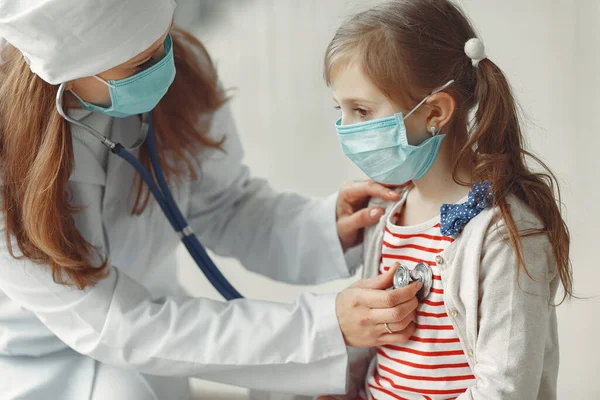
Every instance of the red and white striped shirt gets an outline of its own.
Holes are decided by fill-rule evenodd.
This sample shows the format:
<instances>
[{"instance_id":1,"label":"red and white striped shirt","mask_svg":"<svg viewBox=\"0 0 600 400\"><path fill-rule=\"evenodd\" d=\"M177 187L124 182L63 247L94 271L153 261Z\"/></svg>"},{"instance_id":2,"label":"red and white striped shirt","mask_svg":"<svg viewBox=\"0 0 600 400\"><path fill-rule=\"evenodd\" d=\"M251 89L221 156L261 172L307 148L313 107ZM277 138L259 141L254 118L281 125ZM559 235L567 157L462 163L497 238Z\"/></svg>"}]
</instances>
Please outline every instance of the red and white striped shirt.
<instances>
[{"instance_id":1,"label":"red and white striped shirt","mask_svg":"<svg viewBox=\"0 0 600 400\"><path fill-rule=\"evenodd\" d=\"M433 269L433 286L429 295L417 308L417 329L407 344L401 345L389 345L378 347L376 359L371 367L365 381L365 387L359 399L389 400L404 399L454 399L475 383L475 378L471 370L445 308L443 288L439 271L434 258L453 242L453 238L441 236L439 226L439 217L416 226L405 227L396 225L399 214L393 212L386 225L379 273L387 271L396 261L412 270L420 261L428 264Z\"/></svg>"}]
</instances>

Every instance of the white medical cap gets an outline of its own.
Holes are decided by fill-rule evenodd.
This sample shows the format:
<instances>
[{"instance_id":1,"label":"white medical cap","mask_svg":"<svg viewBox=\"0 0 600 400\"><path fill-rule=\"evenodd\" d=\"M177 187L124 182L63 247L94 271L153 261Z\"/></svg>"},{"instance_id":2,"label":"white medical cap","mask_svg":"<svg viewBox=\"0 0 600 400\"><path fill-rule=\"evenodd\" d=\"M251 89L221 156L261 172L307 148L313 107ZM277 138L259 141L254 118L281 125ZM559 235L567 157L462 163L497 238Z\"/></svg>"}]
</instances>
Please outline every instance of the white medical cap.
<instances>
[{"instance_id":1,"label":"white medical cap","mask_svg":"<svg viewBox=\"0 0 600 400\"><path fill-rule=\"evenodd\" d=\"M28 62L32 71L49 84L58 84L82 77L93 76L123 63L147 49L166 32L171 23L175 8L175 0L0 0L0 36L20 51Z\"/></svg>"}]
</instances>

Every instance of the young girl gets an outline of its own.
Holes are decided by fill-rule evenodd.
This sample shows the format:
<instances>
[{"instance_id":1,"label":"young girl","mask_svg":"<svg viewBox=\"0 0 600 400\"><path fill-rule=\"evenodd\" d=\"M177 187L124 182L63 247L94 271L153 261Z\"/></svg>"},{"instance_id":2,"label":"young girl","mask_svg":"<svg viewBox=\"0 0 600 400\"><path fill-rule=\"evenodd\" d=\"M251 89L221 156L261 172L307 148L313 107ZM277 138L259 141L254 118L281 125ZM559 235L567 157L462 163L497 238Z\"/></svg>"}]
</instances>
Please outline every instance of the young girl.
<instances>
[{"instance_id":1,"label":"young girl","mask_svg":"<svg viewBox=\"0 0 600 400\"><path fill-rule=\"evenodd\" d=\"M462 11L449 0L394 0L353 17L338 30L325 55L325 74L342 115L336 126L344 153L373 180L390 185L400 185L401 201L384 205L386 213L378 225L365 233L365 276L380 274L399 263L416 277L415 267L432 280L431 287L422 289L414 322L383 324L389 335L403 333L407 342L381 346L354 359L350 398L371 399L555 399L558 364L558 341L554 298L560 282L567 298L572 294L572 275L569 259L569 234L554 195L555 178L549 171L545 174L534 172L527 167L526 157L539 161L525 150L515 102L503 72L485 55L484 46Z\"/></svg>"}]
</instances>

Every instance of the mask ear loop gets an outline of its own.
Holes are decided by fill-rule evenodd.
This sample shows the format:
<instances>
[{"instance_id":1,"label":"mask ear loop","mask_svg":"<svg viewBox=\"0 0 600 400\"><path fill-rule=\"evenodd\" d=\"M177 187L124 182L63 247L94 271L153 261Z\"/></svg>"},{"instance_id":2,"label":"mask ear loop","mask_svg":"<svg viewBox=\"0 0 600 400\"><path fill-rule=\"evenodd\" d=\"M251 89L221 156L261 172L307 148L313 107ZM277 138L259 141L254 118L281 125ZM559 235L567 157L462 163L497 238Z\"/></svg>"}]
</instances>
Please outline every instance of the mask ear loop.
<instances>
[{"instance_id":1,"label":"mask ear loop","mask_svg":"<svg viewBox=\"0 0 600 400\"><path fill-rule=\"evenodd\" d=\"M110 83L95 75L92 77L106 85L111 88L115 88L115 86L110 84ZM73 90L70 90L70 91L80 102L85 103L86 103L83 99L76 94Z\"/></svg>"},{"instance_id":2,"label":"mask ear loop","mask_svg":"<svg viewBox=\"0 0 600 400\"><path fill-rule=\"evenodd\" d=\"M420 107L432 96L444 90L448 87L453 83L454 83L454 79L447 82L447 83L431 92L432 93L427 96L410 111L404 118L405 119L406 119L410 116Z\"/></svg>"},{"instance_id":3,"label":"mask ear loop","mask_svg":"<svg viewBox=\"0 0 600 400\"><path fill-rule=\"evenodd\" d=\"M103 83L111 88L115 88L116 87L103 79L95 75L92 77L99 81Z\"/></svg>"},{"instance_id":4,"label":"mask ear loop","mask_svg":"<svg viewBox=\"0 0 600 400\"><path fill-rule=\"evenodd\" d=\"M420 107L429 99L434 95L444 90L448 87L453 83L454 83L454 79L447 82L447 83L440 87L431 92L432 93L427 96L410 111L404 118L405 120L409 117ZM437 136L441 131L441 127L438 131L435 126L430 126L429 131L433 137Z\"/></svg>"},{"instance_id":5,"label":"mask ear loop","mask_svg":"<svg viewBox=\"0 0 600 400\"><path fill-rule=\"evenodd\" d=\"M76 92L72 90L69 90L80 102L85 104L86 102L86 101L82 99L82 98L78 96Z\"/></svg>"}]
</instances>

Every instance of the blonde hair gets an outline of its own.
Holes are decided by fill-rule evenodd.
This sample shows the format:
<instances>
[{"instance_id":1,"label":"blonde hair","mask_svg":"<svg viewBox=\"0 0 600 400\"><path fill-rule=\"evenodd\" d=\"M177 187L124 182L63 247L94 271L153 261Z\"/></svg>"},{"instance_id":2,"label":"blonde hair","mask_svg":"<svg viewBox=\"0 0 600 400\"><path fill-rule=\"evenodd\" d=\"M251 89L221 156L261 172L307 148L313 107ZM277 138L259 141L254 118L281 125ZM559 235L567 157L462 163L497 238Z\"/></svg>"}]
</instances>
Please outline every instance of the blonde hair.
<instances>
[{"instance_id":1,"label":"blonde hair","mask_svg":"<svg viewBox=\"0 0 600 400\"><path fill-rule=\"evenodd\" d=\"M327 49L325 57L325 79L329 85L337 70L357 61L366 75L389 99L400 104L408 98L415 103L450 80L454 80L453 84L445 90L455 98L457 106L449 127L455 159L453 175L456 183L467 185L457 179L457 168L465 164L471 168L475 182L488 181L492 183L494 202L499 209L508 229L510 240L517 253L518 268L525 267L521 249L521 237L533 234L546 234L551 242L558 265L558 273L565 291L565 298L572 296L572 270L569 256L570 238L569 231L560 211L560 190L555 177L543 162L525 149L516 103L506 77L498 66L488 59L481 60L475 68L463 48L468 40L476 37L475 31L460 8L448 0L393 0L352 17L339 28ZM513 194L535 211L544 225L544 229L533 232L519 232L510 211L507 199L508 194ZM533 160L541 165L545 173L532 172L527 166L527 159ZM476 108L474 120L469 121L469 113Z\"/></svg>"},{"instance_id":2,"label":"blonde hair","mask_svg":"<svg viewBox=\"0 0 600 400\"><path fill-rule=\"evenodd\" d=\"M7 245L11 255L16 258L24 258L50 266L55 282L74 285L79 288L93 285L105 275L106 259L98 265L93 265L95 249L85 240L74 224L73 215L78 210L71 206L67 191L67 183L73 168L73 151L69 123L60 117L54 104L58 87L48 84L32 73L16 48L9 47L0 55L4 63L0 65L0 168L2 175L2 207ZM196 38L181 29L173 28L172 33L177 76L168 92L152 113L155 126L156 141L159 146L161 164L170 182L174 182L185 176L197 177L200 150L207 147L220 148L222 141L217 142L209 138L207 134L210 127L212 114L226 102L226 96L218 86L216 72L204 47ZM142 214L149 201L149 191L138 176L135 205L131 213ZM144 146L140 151L140 161L149 167L149 154ZM13 238L22 254L16 256L12 244ZM177 164L165 162L168 157L183 161Z\"/></svg>"}]
</instances>

